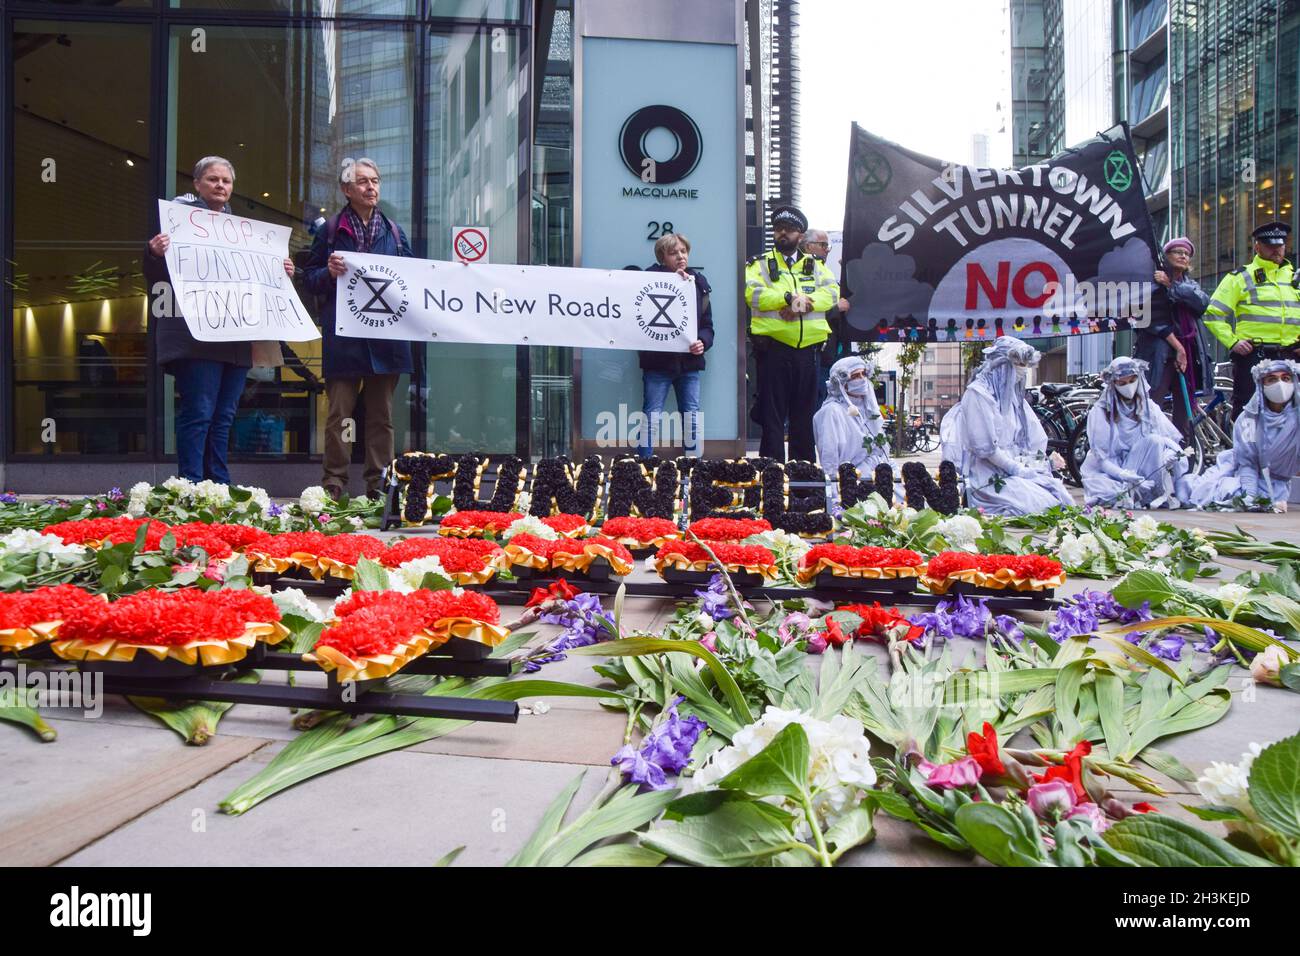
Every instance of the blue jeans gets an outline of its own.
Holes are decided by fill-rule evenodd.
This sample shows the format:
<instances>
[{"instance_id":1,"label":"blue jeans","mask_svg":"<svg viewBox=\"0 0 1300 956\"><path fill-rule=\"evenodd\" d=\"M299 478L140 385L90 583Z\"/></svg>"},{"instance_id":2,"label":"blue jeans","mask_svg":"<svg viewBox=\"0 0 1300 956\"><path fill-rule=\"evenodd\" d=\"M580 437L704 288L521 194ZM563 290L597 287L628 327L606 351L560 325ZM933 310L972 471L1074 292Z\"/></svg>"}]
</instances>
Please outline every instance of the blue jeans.
<instances>
[{"instance_id":1,"label":"blue jeans","mask_svg":"<svg viewBox=\"0 0 1300 956\"><path fill-rule=\"evenodd\" d=\"M180 396L175 416L178 476L195 482L206 479L226 484L231 483L227 460L230 432L249 368L225 362L200 359L187 359L174 362L172 366Z\"/></svg>"},{"instance_id":2,"label":"blue jeans","mask_svg":"<svg viewBox=\"0 0 1300 956\"><path fill-rule=\"evenodd\" d=\"M641 457L649 457L660 444L662 415L670 386L675 391L678 409L682 418L680 430L684 454L693 457L698 457L700 453L700 428L699 424L700 394L700 371L685 372L675 377L667 373L643 369L643 411L649 423L648 433L639 434L638 452Z\"/></svg>"}]
</instances>

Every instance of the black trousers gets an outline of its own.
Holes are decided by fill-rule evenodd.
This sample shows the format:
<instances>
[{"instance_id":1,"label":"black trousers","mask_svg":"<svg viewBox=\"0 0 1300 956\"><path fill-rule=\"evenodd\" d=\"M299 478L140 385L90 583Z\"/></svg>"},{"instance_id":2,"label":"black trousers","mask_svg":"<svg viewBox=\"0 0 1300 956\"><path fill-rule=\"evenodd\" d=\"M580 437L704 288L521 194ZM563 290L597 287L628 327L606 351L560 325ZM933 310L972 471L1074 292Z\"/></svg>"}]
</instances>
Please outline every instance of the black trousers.
<instances>
[{"instance_id":1,"label":"black trousers","mask_svg":"<svg viewBox=\"0 0 1300 956\"><path fill-rule=\"evenodd\" d=\"M1233 374L1232 417L1234 422L1255 392L1255 385L1251 370L1262 361L1281 358L1300 361L1300 350L1296 346L1256 345L1252 352L1244 356L1230 351L1230 358Z\"/></svg>"},{"instance_id":2,"label":"black trousers","mask_svg":"<svg viewBox=\"0 0 1300 956\"><path fill-rule=\"evenodd\" d=\"M795 348L765 337L757 337L755 341L757 372L759 422L762 430L760 454L778 461L786 461L786 439L788 422L789 456L791 460L816 461L816 455L812 419L817 407L818 354L821 345Z\"/></svg>"}]
</instances>

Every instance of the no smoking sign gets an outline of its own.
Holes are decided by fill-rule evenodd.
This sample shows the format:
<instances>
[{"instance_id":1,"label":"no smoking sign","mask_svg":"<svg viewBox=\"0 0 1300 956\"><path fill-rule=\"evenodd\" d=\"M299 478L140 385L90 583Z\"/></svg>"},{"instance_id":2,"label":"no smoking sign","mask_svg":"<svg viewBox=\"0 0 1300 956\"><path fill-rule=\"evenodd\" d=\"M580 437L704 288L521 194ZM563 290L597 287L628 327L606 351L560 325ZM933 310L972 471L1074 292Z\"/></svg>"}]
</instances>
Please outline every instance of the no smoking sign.
<instances>
[{"instance_id":1,"label":"no smoking sign","mask_svg":"<svg viewBox=\"0 0 1300 956\"><path fill-rule=\"evenodd\" d=\"M486 263L490 261L488 256L489 242L489 227L458 226L452 228L452 249L455 260L464 263Z\"/></svg>"}]
</instances>

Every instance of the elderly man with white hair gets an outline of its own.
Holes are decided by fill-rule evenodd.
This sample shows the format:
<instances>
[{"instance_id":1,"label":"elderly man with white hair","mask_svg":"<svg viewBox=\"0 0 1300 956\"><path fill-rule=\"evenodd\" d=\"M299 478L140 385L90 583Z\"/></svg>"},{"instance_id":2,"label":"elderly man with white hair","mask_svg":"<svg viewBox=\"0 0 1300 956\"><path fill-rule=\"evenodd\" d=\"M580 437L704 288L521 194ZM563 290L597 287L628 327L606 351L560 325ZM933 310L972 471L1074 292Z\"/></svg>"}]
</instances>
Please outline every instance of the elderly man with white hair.
<instances>
[{"instance_id":1,"label":"elderly man with white hair","mask_svg":"<svg viewBox=\"0 0 1300 956\"><path fill-rule=\"evenodd\" d=\"M1177 508L1190 502L1190 486L1187 476L1188 467L1181 446L1181 433L1151 398L1145 376L1147 361L1125 356L1115 358L1102 373L1104 389L1087 417L1089 453L1080 471L1087 505Z\"/></svg>"},{"instance_id":2,"label":"elderly man with white hair","mask_svg":"<svg viewBox=\"0 0 1300 956\"><path fill-rule=\"evenodd\" d=\"M1295 391L1300 365L1291 360L1275 359L1259 363L1251 369L1255 390L1234 424L1232 448L1219 454L1216 464L1195 479L1191 492L1192 502L1201 507L1228 510L1265 510L1286 511L1291 479L1300 472L1300 395Z\"/></svg>"},{"instance_id":3,"label":"elderly man with white hair","mask_svg":"<svg viewBox=\"0 0 1300 956\"><path fill-rule=\"evenodd\" d=\"M841 464L852 464L860 475L870 476L878 464L888 463L888 440L883 431L883 421L873 389L874 363L856 356L848 356L835 362L829 370L827 398L813 419L815 440L822 469L833 482Z\"/></svg>"},{"instance_id":4,"label":"elderly man with white hair","mask_svg":"<svg viewBox=\"0 0 1300 956\"><path fill-rule=\"evenodd\" d=\"M964 477L969 504L996 516L1029 514L1074 502L1063 483L1051 473L1046 457L1047 436L1025 397L1025 382L1029 368L1036 366L1042 355L1023 341L1005 335L984 351L985 358L959 404L945 415L941 424L942 453Z\"/></svg>"}]
</instances>

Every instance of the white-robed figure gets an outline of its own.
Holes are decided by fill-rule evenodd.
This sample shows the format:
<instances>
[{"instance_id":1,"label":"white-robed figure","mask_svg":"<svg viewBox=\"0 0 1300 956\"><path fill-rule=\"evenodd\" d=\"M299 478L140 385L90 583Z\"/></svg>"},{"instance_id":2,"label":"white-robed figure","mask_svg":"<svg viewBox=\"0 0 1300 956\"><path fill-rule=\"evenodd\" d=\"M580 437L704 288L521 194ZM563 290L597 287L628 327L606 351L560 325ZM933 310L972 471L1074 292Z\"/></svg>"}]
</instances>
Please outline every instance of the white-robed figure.
<instances>
[{"instance_id":1,"label":"white-robed figure","mask_svg":"<svg viewBox=\"0 0 1300 956\"><path fill-rule=\"evenodd\" d=\"M1037 365L1041 354L1027 343L1005 335L984 351L985 358L959 403L944 416L940 430L943 458L952 461L965 480L968 503L993 515L1018 515L1038 512L1059 505L1074 504L1062 481L1053 476L1046 458L1048 436L1025 398L1025 379L1029 368Z\"/></svg>"},{"instance_id":2,"label":"white-robed figure","mask_svg":"<svg viewBox=\"0 0 1300 956\"><path fill-rule=\"evenodd\" d=\"M1149 395L1146 361L1125 356L1114 359L1102 373L1104 386L1098 401L1090 410L1087 420L1089 451L1081 472L1086 504L1131 507L1178 507L1190 503L1190 485L1179 431Z\"/></svg>"},{"instance_id":3,"label":"white-robed figure","mask_svg":"<svg viewBox=\"0 0 1300 956\"><path fill-rule=\"evenodd\" d=\"M1191 496L1197 506L1237 510L1270 508L1286 512L1292 475L1300 474L1300 397L1295 388L1300 373L1300 365L1290 360L1265 360L1251 369L1257 389L1234 424L1232 448L1219 454L1215 465L1194 480Z\"/></svg>"},{"instance_id":4,"label":"white-robed figure","mask_svg":"<svg viewBox=\"0 0 1300 956\"><path fill-rule=\"evenodd\" d=\"M829 370L827 398L813 419L815 440L821 467L835 488L839 486L836 479L841 463L851 463L861 476L870 477L878 464L889 463L888 442L883 429L883 421L872 385L875 364L856 356L849 356L836 361Z\"/></svg>"}]
</instances>

